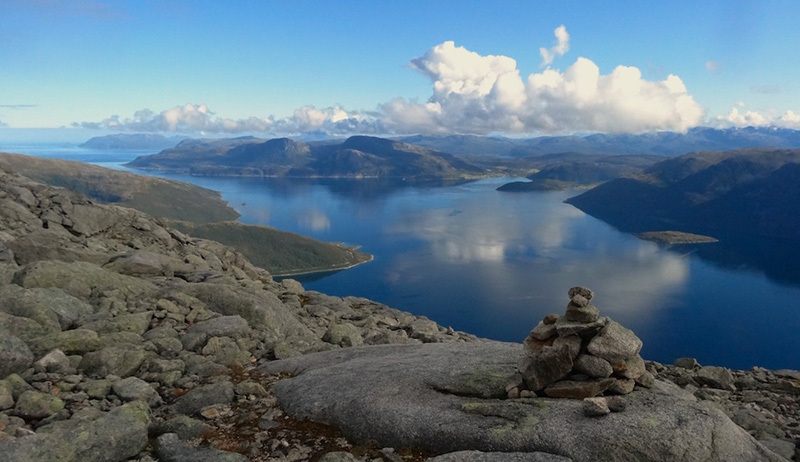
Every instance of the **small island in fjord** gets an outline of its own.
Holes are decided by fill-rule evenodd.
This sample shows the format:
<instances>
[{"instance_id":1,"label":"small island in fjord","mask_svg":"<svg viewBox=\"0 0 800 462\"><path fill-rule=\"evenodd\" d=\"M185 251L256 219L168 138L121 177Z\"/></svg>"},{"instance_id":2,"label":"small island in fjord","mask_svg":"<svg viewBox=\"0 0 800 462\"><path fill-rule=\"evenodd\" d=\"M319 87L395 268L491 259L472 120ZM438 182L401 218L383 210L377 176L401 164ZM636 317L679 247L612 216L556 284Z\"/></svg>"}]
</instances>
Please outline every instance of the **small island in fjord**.
<instances>
[{"instance_id":1,"label":"small island in fjord","mask_svg":"<svg viewBox=\"0 0 800 462\"><path fill-rule=\"evenodd\" d=\"M696 234L677 231L654 231L652 232L645 232L634 234L637 238L662 244L699 244L719 242L718 239L708 236Z\"/></svg>"}]
</instances>

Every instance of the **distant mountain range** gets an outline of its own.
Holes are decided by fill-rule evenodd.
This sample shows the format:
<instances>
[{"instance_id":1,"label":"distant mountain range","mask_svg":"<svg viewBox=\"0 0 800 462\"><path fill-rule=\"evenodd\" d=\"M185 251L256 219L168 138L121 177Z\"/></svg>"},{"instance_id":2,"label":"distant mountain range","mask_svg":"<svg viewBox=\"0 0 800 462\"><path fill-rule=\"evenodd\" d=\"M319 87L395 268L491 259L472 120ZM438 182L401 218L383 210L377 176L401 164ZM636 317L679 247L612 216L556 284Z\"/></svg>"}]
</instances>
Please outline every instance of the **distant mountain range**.
<instances>
[{"instance_id":1,"label":"distant mountain range","mask_svg":"<svg viewBox=\"0 0 800 462\"><path fill-rule=\"evenodd\" d=\"M285 138L266 140L248 137L223 140L185 140L175 147L153 155L139 157L127 165L136 168L151 170L165 170L213 176L320 177L371 178L393 178L415 180L478 177L485 174L484 169L452 155L415 145L388 139L364 136L353 136L341 142L306 143Z\"/></svg>"},{"instance_id":2,"label":"distant mountain range","mask_svg":"<svg viewBox=\"0 0 800 462\"><path fill-rule=\"evenodd\" d=\"M603 134L559 136L549 136L521 139L498 137L484 137L469 135L430 136L419 135L397 138L403 141L426 147L467 157L499 156L506 157L524 157L575 152L583 154L622 155L634 154L641 155L675 156L695 151L706 150L729 150L755 147L800 148L800 130L769 127L753 127L718 129L697 126L686 133L664 132L648 133L636 135L615 135Z\"/></svg>"},{"instance_id":3,"label":"distant mountain range","mask_svg":"<svg viewBox=\"0 0 800 462\"><path fill-rule=\"evenodd\" d=\"M354 136L347 139L306 142L285 138L267 140L250 136L224 139L185 139L156 154L137 158L128 166L148 170L161 170L211 176L390 178L413 180L448 179L466 179L487 176L527 176L531 182L518 182L504 186L504 190L520 191L594 186L605 181L638 173L662 159L697 151L724 151L748 148L800 148L800 130L755 127L720 129L697 127L685 133L662 132L637 135L623 135L551 136L523 139L466 135L433 136L419 135L390 139L367 136ZM84 146L144 145L145 135L113 135L89 140ZM174 142L174 137L151 141Z\"/></svg>"},{"instance_id":4,"label":"distant mountain range","mask_svg":"<svg viewBox=\"0 0 800 462\"><path fill-rule=\"evenodd\" d=\"M166 137L162 135L154 134L115 134L91 138L79 147L94 149L119 150L124 149L157 149L159 150L174 147L187 137L177 136Z\"/></svg>"},{"instance_id":5,"label":"distant mountain range","mask_svg":"<svg viewBox=\"0 0 800 462\"><path fill-rule=\"evenodd\" d=\"M800 240L800 149L776 149L760 148L718 152L696 152L656 163L638 175L611 180L566 201L587 213L609 223L626 232L673 230L704 234L717 237L721 234L731 234L783 239L795 241Z\"/></svg>"}]
</instances>

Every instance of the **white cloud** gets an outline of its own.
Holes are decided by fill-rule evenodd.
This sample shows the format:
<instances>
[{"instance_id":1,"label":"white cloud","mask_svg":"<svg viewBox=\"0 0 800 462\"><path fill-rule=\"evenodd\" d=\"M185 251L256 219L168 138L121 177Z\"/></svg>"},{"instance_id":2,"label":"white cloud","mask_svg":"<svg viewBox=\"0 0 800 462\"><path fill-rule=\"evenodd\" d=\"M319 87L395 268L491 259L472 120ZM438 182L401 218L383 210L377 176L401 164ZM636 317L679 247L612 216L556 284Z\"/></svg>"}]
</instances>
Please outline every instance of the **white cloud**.
<instances>
[{"instance_id":1,"label":"white cloud","mask_svg":"<svg viewBox=\"0 0 800 462\"><path fill-rule=\"evenodd\" d=\"M434 47L421 57L412 61L413 67L429 77L433 84L433 94L425 104L398 99L382 106L387 125L398 132L430 132L434 133L461 132L484 134L495 132L512 133L569 133L579 131L598 131L616 133L638 133L659 130L684 131L703 120L704 109L693 99L678 76L670 75L663 81L650 81L642 78L641 72L637 67L619 66L609 74L602 75L597 65L587 58L580 58L564 72L550 68L522 79L514 59L504 56L483 56L448 41Z\"/></svg>"},{"instance_id":2,"label":"white cloud","mask_svg":"<svg viewBox=\"0 0 800 462\"><path fill-rule=\"evenodd\" d=\"M555 58L564 55L569 49L569 35L564 25L561 25L554 30L554 34L557 40L557 43L549 49L543 47L539 49L542 60L539 66L543 67L551 65Z\"/></svg>"},{"instance_id":3,"label":"white cloud","mask_svg":"<svg viewBox=\"0 0 800 462\"><path fill-rule=\"evenodd\" d=\"M780 126L787 128L800 129L800 115L791 110L787 110L783 115L779 117L778 121Z\"/></svg>"},{"instance_id":4,"label":"white cloud","mask_svg":"<svg viewBox=\"0 0 800 462\"><path fill-rule=\"evenodd\" d=\"M755 111L746 111L740 112L739 109L734 107L729 112L727 115L716 118L728 125L741 127L752 126L766 126L770 124L770 122L767 117Z\"/></svg>"},{"instance_id":5,"label":"white cloud","mask_svg":"<svg viewBox=\"0 0 800 462\"><path fill-rule=\"evenodd\" d=\"M751 110L744 110L740 111L737 107L733 107L726 115L717 117L716 120L720 126L746 127L750 126L757 127L771 126L785 128L796 129L800 129L800 115L792 110L788 110L780 115L770 110L766 115L760 112ZM738 101L737 106L744 108L745 104Z\"/></svg>"},{"instance_id":6,"label":"white cloud","mask_svg":"<svg viewBox=\"0 0 800 462\"><path fill-rule=\"evenodd\" d=\"M178 106L156 113L149 109L143 109L135 112L133 117L123 118L117 115L112 116L99 122L88 122L76 123L72 125L84 128L101 128L113 130L141 132L218 133L251 133L296 134L314 131L321 131L331 134L366 133L378 133L383 129L379 122L373 119L366 119L357 113L350 113L339 107L320 109L308 105L297 109L291 117L276 119L272 116L266 118L252 117L245 119L234 119L218 117L204 104L187 104L182 106Z\"/></svg>"}]
</instances>

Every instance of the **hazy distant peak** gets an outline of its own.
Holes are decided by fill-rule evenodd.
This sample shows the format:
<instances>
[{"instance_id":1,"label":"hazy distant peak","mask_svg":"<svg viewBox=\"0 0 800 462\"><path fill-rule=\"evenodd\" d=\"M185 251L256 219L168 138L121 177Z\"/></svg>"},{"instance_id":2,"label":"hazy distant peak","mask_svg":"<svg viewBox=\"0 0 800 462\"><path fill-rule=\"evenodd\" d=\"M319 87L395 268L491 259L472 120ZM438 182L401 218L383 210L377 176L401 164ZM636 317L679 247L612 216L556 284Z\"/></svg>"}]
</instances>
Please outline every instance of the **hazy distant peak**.
<instances>
[{"instance_id":1,"label":"hazy distant peak","mask_svg":"<svg viewBox=\"0 0 800 462\"><path fill-rule=\"evenodd\" d=\"M80 147L94 149L108 149L112 150L119 149L162 149L174 147L181 142L185 138L178 136L167 137L157 134L121 134L116 134L94 137L81 144Z\"/></svg>"}]
</instances>

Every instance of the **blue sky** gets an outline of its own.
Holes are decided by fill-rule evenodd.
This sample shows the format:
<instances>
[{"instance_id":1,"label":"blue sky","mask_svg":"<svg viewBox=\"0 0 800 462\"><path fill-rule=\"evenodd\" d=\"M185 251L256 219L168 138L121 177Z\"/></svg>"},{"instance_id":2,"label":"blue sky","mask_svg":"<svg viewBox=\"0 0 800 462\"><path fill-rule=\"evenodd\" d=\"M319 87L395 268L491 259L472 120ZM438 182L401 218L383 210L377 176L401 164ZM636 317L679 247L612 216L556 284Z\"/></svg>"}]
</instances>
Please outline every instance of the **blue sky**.
<instances>
[{"instance_id":1,"label":"blue sky","mask_svg":"<svg viewBox=\"0 0 800 462\"><path fill-rule=\"evenodd\" d=\"M461 133L527 135L597 132L643 132L659 130L683 130L699 125L723 126L772 125L800 128L800 62L795 55L800 46L800 9L794 1L614 1L592 2L511 1L196 1L0 0L0 138L15 129L67 127L75 131L171 132L217 136L252 133L264 136L322 132L338 135L357 133Z\"/></svg>"}]
</instances>

